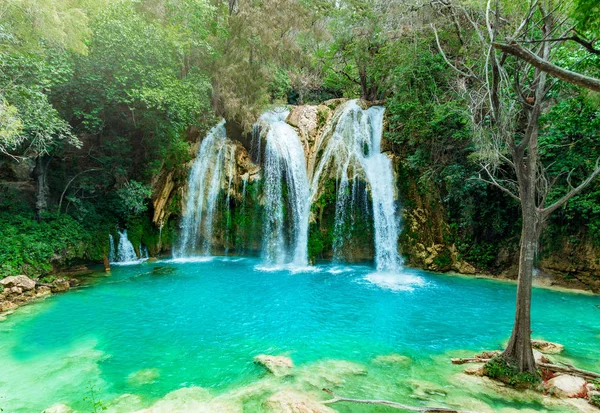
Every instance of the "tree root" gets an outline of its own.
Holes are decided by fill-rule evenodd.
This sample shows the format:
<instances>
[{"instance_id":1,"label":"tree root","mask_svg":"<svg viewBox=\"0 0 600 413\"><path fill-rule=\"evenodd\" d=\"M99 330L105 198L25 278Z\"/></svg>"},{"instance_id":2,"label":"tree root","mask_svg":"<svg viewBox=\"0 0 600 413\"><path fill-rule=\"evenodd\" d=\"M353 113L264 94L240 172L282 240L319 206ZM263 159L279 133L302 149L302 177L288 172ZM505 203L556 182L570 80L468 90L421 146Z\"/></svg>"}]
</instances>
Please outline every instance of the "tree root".
<instances>
[{"instance_id":1,"label":"tree root","mask_svg":"<svg viewBox=\"0 0 600 413\"><path fill-rule=\"evenodd\" d=\"M564 363L556 364L537 362L536 364L539 368L558 373L565 373L583 378L587 380L592 379L600 379L600 374L590 371L579 369L570 364ZM483 358L475 357L473 358L452 358L451 360L452 364L481 363L485 363L491 360L491 358Z\"/></svg>"},{"instance_id":2,"label":"tree root","mask_svg":"<svg viewBox=\"0 0 600 413\"><path fill-rule=\"evenodd\" d=\"M437 407L420 407L405 405L400 403L384 400L353 399L338 396L331 390L324 388L323 391L331 395L333 398L329 400L323 401L320 403L327 404L331 404L339 402L345 402L361 404L381 405L402 410L425 413L477 413L477 412L457 410L449 408Z\"/></svg>"}]
</instances>

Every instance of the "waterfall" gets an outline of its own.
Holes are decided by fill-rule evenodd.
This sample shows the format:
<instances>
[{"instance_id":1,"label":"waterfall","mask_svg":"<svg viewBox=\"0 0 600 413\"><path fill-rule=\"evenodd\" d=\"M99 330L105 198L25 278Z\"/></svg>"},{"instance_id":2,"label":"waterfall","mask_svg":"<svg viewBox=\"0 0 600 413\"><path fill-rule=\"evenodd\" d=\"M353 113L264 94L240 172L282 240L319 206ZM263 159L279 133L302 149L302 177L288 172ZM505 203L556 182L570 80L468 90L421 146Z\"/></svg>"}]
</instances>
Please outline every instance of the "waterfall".
<instances>
[{"instance_id":1,"label":"waterfall","mask_svg":"<svg viewBox=\"0 0 600 413\"><path fill-rule=\"evenodd\" d=\"M235 153L237 148L233 145L231 145L228 160L228 180L227 184L226 195L225 208L227 208L226 220L225 225L225 248L227 253L231 242L230 238L231 220L231 213L230 204L232 187L232 182L235 171L236 161Z\"/></svg>"},{"instance_id":2,"label":"waterfall","mask_svg":"<svg viewBox=\"0 0 600 413\"><path fill-rule=\"evenodd\" d=\"M280 265L290 263L300 266L308 265L308 221L310 209L309 196L309 188L304 151L299 137L295 130L284 121L288 113L279 111L271 111L262 115L259 122L267 127L264 166L264 199L265 211L263 225L263 253L267 263Z\"/></svg>"},{"instance_id":3,"label":"waterfall","mask_svg":"<svg viewBox=\"0 0 600 413\"><path fill-rule=\"evenodd\" d=\"M390 158L380 152L381 146L384 107L374 107L364 110L359 107L356 101L350 101L336 112L329 128L325 130L319 144L316 153L323 152L312 176L311 201L315 200L319 192L322 178L329 176L335 177L337 182L336 210L334 228L334 257L339 259L342 255L345 239L343 228L348 219L348 211L355 207L365 195L360 193L359 179L363 179L367 182L371 194L375 236L375 260L378 271L397 271L402 262L397 250L399 231L399 222L394 197L394 180Z\"/></svg>"},{"instance_id":4,"label":"waterfall","mask_svg":"<svg viewBox=\"0 0 600 413\"><path fill-rule=\"evenodd\" d=\"M197 252L198 242L202 240L202 254L210 254L214 214L221 186L221 182L223 174L225 151L227 140L225 128L225 121L223 120L210 131L201 143L197 157L192 167L188 180L188 191L185 214L182 220L180 243L174 256L183 257Z\"/></svg>"},{"instance_id":5,"label":"waterfall","mask_svg":"<svg viewBox=\"0 0 600 413\"><path fill-rule=\"evenodd\" d=\"M114 239L112 235L113 234L109 234L109 256L108 258L111 263L115 261L115 250Z\"/></svg>"},{"instance_id":6,"label":"waterfall","mask_svg":"<svg viewBox=\"0 0 600 413\"><path fill-rule=\"evenodd\" d=\"M134 248L127 235L127 231L126 229L119 233L119 241L117 247L116 263L127 263L138 262L138 258L135 252Z\"/></svg>"}]
</instances>

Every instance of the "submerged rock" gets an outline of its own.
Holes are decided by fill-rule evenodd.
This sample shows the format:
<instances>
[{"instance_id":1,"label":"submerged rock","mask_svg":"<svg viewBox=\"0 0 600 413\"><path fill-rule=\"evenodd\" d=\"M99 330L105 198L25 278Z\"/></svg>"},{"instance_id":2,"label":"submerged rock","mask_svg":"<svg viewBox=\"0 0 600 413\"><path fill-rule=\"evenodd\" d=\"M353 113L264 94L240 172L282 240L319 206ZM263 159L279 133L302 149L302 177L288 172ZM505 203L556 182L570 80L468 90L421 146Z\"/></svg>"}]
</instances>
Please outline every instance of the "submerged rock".
<instances>
[{"instance_id":1,"label":"submerged rock","mask_svg":"<svg viewBox=\"0 0 600 413\"><path fill-rule=\"evenodd\" d=\"M21 290L17 293L24 291L34 290L36 283L28 277L24 275L19 275L17 276L10 276L0 280L0 284L6 289L16 288Z\"/></svg>"},{"instance_id":2,"label":"submerged rock","mask_svg":"<svg viewBox=\"0 0 600 413\"><path fill-rule=\"evenodd\" d=\"M265 403L266 411L273 413L335 413L335 410L323 404L311 396L310 395L290 390L283 390L268 398Z\"/></svg>"},{"instance_id":3,"label":"submerged rock","mask_svg":"<svg viewBox=\"0 0 600 413\"><path fill-rule=\"evenodd\" d=\"M274 376L280 377L290 375L292 370L294 366L291 358L284 356L271 356L262 354L255 357L254 360L255 363L261 365L271 372Z\"/></svg>"},{"instance_id":4,"label":"submerged rock","mask_svg":"<svg viewBox=\"0 0 600 413\"><path fill-rule=\"evenodd\" d=\"M407 365L412 362L411 358L398 354L391 354L387 355L382 355L378 356L371 361L375 364L388 364Z\"/></svg>"},{"instance_id":5,"label":"submerged rock","mask_svg":"<svg viewBox=\"0 0 600 413\"><path fill-rule=\"evenodd\" d=\"M148 369L143 369L132 373L128 376L127 381L128 383L136 386L154 383L160 376L159 370L155 368L150 368Z\"/></svg>"},{"instance_id":6,"label":"submerged rock","mask_svg":"<svg viewBox=\"0 0 600 413\"><path fill-rule=\"evenodd\" d=\"M73 413L73 409L66 405L61 403L58 403L42 411L42 413Z\"/></svg>"},{"instance_id":7,"label":"submerged rock","mask_svg":"<svg viewBox=\"0 0 600 413\"><path fill-rule=\"evenodd\" d=\"M222 413L242 413L242 408L239 404L212 397L208 390L200 387L191 387L187 388L182 388L169 393L163 398L147 409L140 410L136 413L213 413L217 412Z\"/></svg>"},{"instance_id":8,"label":"submerged rock","mask_svg":"<svg viewBox=\"0 0 600 413\"><path fill-rule=\"evenodd\" d=\"M560 344L546 341L542 340L532 340L532 347L542 353L551 354L556 354L560 353L564 350L564 346Z\"/></svg>"},{"instance_id":9,"label":"submerged rock","mask_svg":"<svg viewBox=\"0 0 600 413\"><path fill-rule=\"evenodd\" d=\"M298 381L306 384L320 390L324 387L338 387L344 384L347 377L367 374L367 370L362 366L358 364L343 360L325 360L307 366L297 373Z\"/></svg>"},{"instance_id":10,"label":"submerged rock","mask_svg":"<svg viewBox=\"0 0 600 413\"><path fill-rule=\"evenodd\" d=\"M547 381L544 385L544 388L549 392L560 397L576 397L586 392L586 387L585 389L586 382L583 378L565 374L560 374Z\"/></svg>"}]
</instances>

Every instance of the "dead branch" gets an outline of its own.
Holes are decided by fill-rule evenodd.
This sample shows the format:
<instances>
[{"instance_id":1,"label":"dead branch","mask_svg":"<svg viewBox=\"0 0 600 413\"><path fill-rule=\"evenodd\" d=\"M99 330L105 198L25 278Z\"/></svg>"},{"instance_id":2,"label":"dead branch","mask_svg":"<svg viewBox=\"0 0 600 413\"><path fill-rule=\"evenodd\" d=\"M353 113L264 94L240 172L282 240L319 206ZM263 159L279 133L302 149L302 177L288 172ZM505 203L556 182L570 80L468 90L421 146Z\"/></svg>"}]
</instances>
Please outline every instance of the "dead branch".
<instances>
[{"instance_id":1,"label":"dead branch","mask_svg":"<svg viewBox=\"0 0 600 413\"><path fill-rule=\"evenodd\" d=\"M584 190L600 173L600 158L598 158L596 162L594 171L578 186L573 188L571 184L572 189L566 194L552 205L546 208L543 208L541 212L546 216L550 215L551 213L565 204L574 196L578 194ZM568 179L570 185L570 173Z\"/></svg>"},{"instance_id":2,"label":"dead branch","mask_svg":"<svg viewBox=\"0 0 600 413\"><path fill-rule=\"evenodd\" d=\"M560 79L573 84L598 92L600 92L600 80L571 71L560 67L541 58L522 46L516 43L506 44L493 42L493 47L527 62L540 70Z\"/></svg>"},{"instance_id":3,"label":"dead branch","mask_svg":"<svg viewBox=\"0 0 600 413\"><path fill-rule=\"evenodd\" d=\"M378 400L356 399L341 397L337 395L332 391L324 388L323 391L331 395L333 398L329 400L323 401L320 403L327 404L331 404L341 402L345 402L361 404L381 405L402 410L425 413L477 413L470 411L464 411L440 407L420 407L405 405L400 403L384 400Z\"/></svg>"},{"instance_id":4,"label":"dead branch","mask_svg":"<svg viewBox=\"0 0 600 413\"><path fill-rule=\"evenodd\" d=\"M561 373L565 373L578 376L587 379L600 379L600 374L593 372L585 370L580 369L575 367L570 364L565 363L561 363L562 365L553 364L547 363L543 363L537 362L538 367L554 372Z\"/></svg>"},{"instance_id":5,"label":"dead branch","mask_svg":"<svg viewBox=\"0 0 600 413\"><path fill-rule=\"evenodd\" d=\"M491 360L490 358L483 358L475 357L473 358L452 358L451 360L452 364L463 365L461 364L472 363L485 363Z\"/></svg>"}]
</instances>

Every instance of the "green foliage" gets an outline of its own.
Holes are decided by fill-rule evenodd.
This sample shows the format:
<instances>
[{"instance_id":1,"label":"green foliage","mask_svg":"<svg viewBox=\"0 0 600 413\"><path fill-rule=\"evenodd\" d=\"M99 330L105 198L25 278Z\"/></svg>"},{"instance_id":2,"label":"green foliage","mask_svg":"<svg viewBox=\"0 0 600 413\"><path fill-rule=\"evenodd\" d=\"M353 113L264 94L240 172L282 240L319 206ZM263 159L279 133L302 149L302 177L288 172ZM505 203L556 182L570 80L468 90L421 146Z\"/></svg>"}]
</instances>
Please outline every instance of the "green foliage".
<instances>
[{"instance_id":1,"label":"green foliage","mask_svg":"<svg viewBox=\"0 0 600 413\"><path fill-rule=\"evenodd\" d=\"M595 0L574 0L573 4L574 4L572 15L576 22L579 29L585 31L589 31L596 34L600 33L600 4Z\"/></svg>"},{"instance_id":2,"label":"green foliage","mask_svg":"<svg viewBox=\"0 0 600 413\"><path fill-rule=\"evenodd\" d=\"M117 190L117 195L120 200L121 209L126 217L133 215L139 215L147 210L148 206L146 201L152 195L152 191L150 187L139 182L132 180L127 182L123 188Z\"/></svg>"},{"instance_id":3,"label":"green foliage","mask_svg":"<svg viewBox=\"0 0 600 413\"><path fill-rule=\"evenodd\" d=\"M53 262L57 264L64 263L73 258L79 257L91 259L101 259L101 256L93 255L89 249L94 243L94 237L79 223L69 216L65 215L46 217L45 221L39 222L33 220L31 215L23 215L10 212L0 212L0 232L3 242L0 246L0 277L22 274L33 276L50 272Z\"/></svg>"},{"instance_id":4,"label":"green foliage","mask_svg":"<svg viewBox=\"0 0 600 413\"><path fill-rule=\"evenodd\" d=\"M93 413L97 413L108 410L107 409L102 400L98 399L96 395L97 391L94 385L90 383L87 387L88 395L83 398L83 401L89 403Z\"/></svg>"},{"instance_id":5,"label":"green foliage","mask_svg":"<svg viewBox=\"0 0 600 413\"><path fill-rule=\"evenodd\" d=\"M535 374L536 375L526 372L520 373L517 367L511 364L500 355L499 355L486 362L484 369L487 376L491 378L499 380L514 387L525 388L531 388L540 383L541 377L539 373Z\"/></svg>"}]
</instances>

